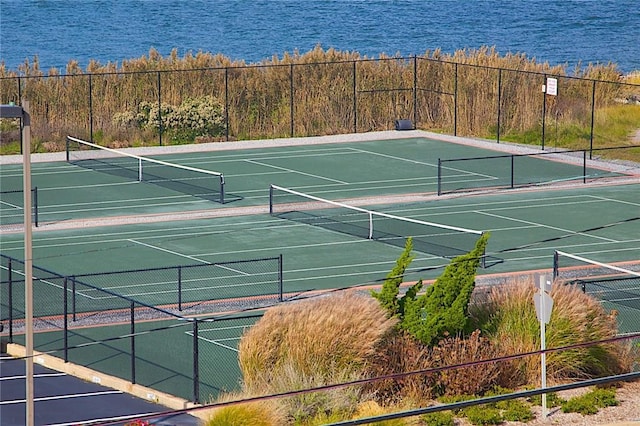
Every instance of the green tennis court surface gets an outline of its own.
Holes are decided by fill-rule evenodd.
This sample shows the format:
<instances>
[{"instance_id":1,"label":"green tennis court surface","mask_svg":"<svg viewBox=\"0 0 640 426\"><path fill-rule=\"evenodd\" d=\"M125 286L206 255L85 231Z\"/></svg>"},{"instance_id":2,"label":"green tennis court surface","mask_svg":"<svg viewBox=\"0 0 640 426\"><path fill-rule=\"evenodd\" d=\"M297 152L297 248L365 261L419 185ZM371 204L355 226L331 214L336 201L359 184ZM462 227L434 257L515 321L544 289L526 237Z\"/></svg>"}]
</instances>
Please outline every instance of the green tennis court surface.
<instances>
[{"instance_id":1,"label":"green tennis court surface","mask_svg":"<svg viewBox=\"0 0 640 426\"><path fill-rule=\"evenodd\" d=\"M38 188L39 222L44 223L83 218L141 214L150 214L266 204L269 185L274 184L331 199L337 199L432 192L437 192L438 159L496 155L495 151L422 138L286 147L163 155L152 157L168 162L200 169L225 173L225 205L179 191L179 188L137 181L129 176L119 176L94 169L63 162L53 163L36 163L32 165L32 185ZM445 167L446 179L443 183L444 189L476 186L479 182L500 184L509 173L509 161L490 162L488 167L483 167L484 162L464 162L453 167ZM533 172L539 179L554 181L582 175L584 171L580 165L571 165L536 157L528 159L526 168L516 170L524 178ZM22 188L22 176L21 165L4 165L0 174L3 191ZM22 212L14 208L15 202L0 202L0 213L7 221L14 216L19 218ZM587 169L589 176L597 176L611 173L596 169Z\"/></svg>"},{"instance_id":2,"label":"green tennis court surface","mask_svg":"<svg viewBox=\"0 0 640 426\"><path fill-rule=\"evenodd\" d=\"M147 183L142 183L64 163L34 163L34 185L38 186L41 223L106 216L165 213L268 205L270 183L332 200L436 192L438 159L490 155L492 151L415 137L411 139L227 151L161 156L162 160L225 173L228 204L220 204ZM34 265L66 275L208 263L283 256L283 290L287 297L303 296L313 291L381 283L403 249L397 245L359 237L338 230L264 213L75 229L47 230L46 225L33 235ZM460 194L419 202L368 206L373 210L395 216L491 232L487 255L501 260L480 271L480 275L551 268L554 250L562 250L609 262L636 260L640 241L640 184L611 186L578 186L568 189L496 192L477 195ZM140 368L141 383L188 398L192 396L188 385L178 384L187 373L176 365L188 358L189 331L181 325L149 334L148 343L136 344L144 364L152 352L161 352L162 359ZM213 338L200 338L202 347L221 364L205 386L210 394L237 387L238 375L235 347L245 323L234 329L211 331ZM105 353L94 349L73 350L76 361L123 377L127 342L114 342ZM157 304L175 303L159 280L136 285L118 280L99 282L100 288L135 299L143 296ZM448 260L426 251L417 251L406 280L431 279L440 275ZM77 333L77 342L127 334L126 326L90 327ZM546 170L549 176L583 174L582 167L541 160L535 171ZM23 235L8 233L2 235L2 254L18 258L23 257ZM2 166L3 190L20 184L21 170L15 166ZM38 350L60 347L60 333L52 332L38 335ZM487 178L491 171L465 170L456 175L461 181ZM215 295L220 284L204 277L197 290ZM167 341L184 342L179 350L161 350ZM140 324L140 329L162 327L156 321ZM150 365L159 364L161 373L154 373Z\"/></svg>"}]
</instances>

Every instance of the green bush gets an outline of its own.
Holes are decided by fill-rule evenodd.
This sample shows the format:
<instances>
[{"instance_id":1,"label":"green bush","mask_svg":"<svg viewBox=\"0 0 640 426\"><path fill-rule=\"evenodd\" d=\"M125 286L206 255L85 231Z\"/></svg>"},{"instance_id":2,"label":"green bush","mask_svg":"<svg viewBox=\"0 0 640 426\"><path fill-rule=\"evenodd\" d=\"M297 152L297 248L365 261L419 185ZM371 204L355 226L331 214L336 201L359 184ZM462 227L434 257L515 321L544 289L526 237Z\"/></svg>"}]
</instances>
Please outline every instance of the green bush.
<instances>
[{"instance_id":1,"label":"green bush","mask_svg":"<svg viewBox=\"0 0 640 426\"><path fill-rule=\"evenodd\" d=\"M443 273L432 286L427 287L425 294L406 301L401 327L422 342L428 345L435 345L440 340L448 336L455 336L468 330L468 307L475 284L475 276L489 238L489 234L485 234L478 239L474 249L467 254L459 256L452 260Z\"/></svg>"},{"instance_id":2,"label":"green bush","mask_svg":"<svg viewBox=\"0 0 640 426\"><path fill-rule=\"evenodd\" d=\"M560 407L566 400L560 397L554 392L546 394L547 403L547 407ZM542 395L536 395L527 399L529 402L535 405L540 406L542 405Z\"/></svg>"},{"instance_id":3,"label":"green bush","mask_svg":"<svg viewBox=\"0 0 640 426\"><path fill-rule=\"evenodd\" d=\"M454 418L454 414L449 411L441 411L427 414L421 416L422 421L428 426L455 426Z\"/></svg>"},{"instance_id":4,"label":"green bush","mask_svg":"<svg viewBox=\"0 0 640 426\"><path fill-rule=\"evenodd\" d=\"M565 413L569 413L573 412L587 415L596 414L600 408L611 406L617 406L618 402L616 398L616 393L615 389L611 388L606 389L602 388L597 388L590 392L580 396L572 398L562 404L562 411Z\"/></svg>"},{"instance_id":5,"label":"green bush","mask_svg":"<svg viewBox=\"0 0 640 426\"><path fill-rule=\"evenodd\" d=\"M499 409L493 407L489 407L485 405L476 405L464 409L463 413L468 420L474 425L495 425L499 424L503 422L503 418Z\"/></svg>"},{"instance_id":6,"label":"green bush","mask_svg":"<svg viewBox=\"0 0 640 426\"><path fill-rule=\"evenodd\" d=\"M154 102L140 102L137 111L128 110L114 114L112 121L114 125L123 128L136 128L149 131L158 132L161 126L174 143L186 143L193 142L199 137L214 137L223 135L225 130L224 109L220 102L212 96L204 96L196 98L187 98L178 106L163 104L159 106Z\"/></svg>"},{"instance_id":7,"label":"green bush","mask_svg":"<svg viewBox=\"0 0 640 426\"><path fill-rule=\"evenodd\" d=\"M533 420L534 416L532 411L529 405L522 401L515 399L507 400L496 403L496 408L502 411L502 416L504 420L509 421L516 421L525 423L529 421Z\"/></svg>"}]
</instances>

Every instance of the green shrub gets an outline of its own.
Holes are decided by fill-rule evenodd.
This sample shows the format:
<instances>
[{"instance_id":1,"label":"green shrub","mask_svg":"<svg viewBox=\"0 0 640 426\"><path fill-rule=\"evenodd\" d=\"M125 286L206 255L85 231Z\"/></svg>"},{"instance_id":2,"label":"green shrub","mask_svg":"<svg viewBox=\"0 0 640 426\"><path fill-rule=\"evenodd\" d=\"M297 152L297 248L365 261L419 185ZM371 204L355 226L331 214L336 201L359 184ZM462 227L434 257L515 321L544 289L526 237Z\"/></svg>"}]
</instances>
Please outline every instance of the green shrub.
<instances>
[{"instance_id":1,"label":"green shrub","mask_svg":"<svg viewBox=\"0 0 640 426\"><path fill-rule=\"evenodd\" d=\"M611 406L617 406L618 402L616 398L616 393L615 389L611 388L606 389L602 388L597 388L590 392L580 396L572 398L562 404L562 412L569 413L573 412L588 415L596 414L600 408Z\"/></svg>"},{"instance_id":2,"label":"green shrub","mask_svg":"<svg viewBox=\"0 0 640 426\"><path fill-rule=\"evenodd\" d=\"M547 407L560 407L566 400L558 396L558 394L554 392L546 394L547 403ZM529 402L535 405L540 406L542 405L542 395L536 395L529 398L528 399Z\"/></svg>"},{"instance_id":3,"label":"green shrub","mask_svg":"<svg viewBox=\"0 0 640 426\"><path fill-rule=\"evenodd\" d=\"M426 426L455 426L454 418L454 414L449 411L442 411L426 414L421 417L422 421L424 422Z\"/></svg>"},{"instance_id":4,"label":"green shrub","mask_svg":"<svg viewBox=\"0 0 640 426\"><path fill-rule=\"evenodd\" d=\"M485 405L478 405L474 406L468 407L463 410L463 413L468 420L474 425L495 425L499 424L503 422L503 418L500 412L497 408L489 407Z\"/></svg>"},{"instance_id":5,"label":"green shrub","mask_svg":"<svg viewBox=\"0 0 640 426\"><path fill-rule=\"evenodd\" d=\"M522 401L517 399L510 399L512 400L507 400L496 403L496 408L502 411L502 416L504 420L509 421L516 421L525 423L529 421L533 420L534 416L532 411L529 405Z\"/></svg>"},{"instance_id":6,"label":"green shrub","mask_svg":"<svg viewBox=\"0 0 640 426\"><path fill-rule=\"evenodd\" d=\"M427 287L425 294L406 301L401 327L422 342L428 345L435 345L440 340L449 336L456 336L468 330L468 307L475 284L475 276L489 238L489 234L485 234L478 239L474 249L467 254L459 256L452 260L443 273L431 286Z\"/></svg>"}]
</instances>

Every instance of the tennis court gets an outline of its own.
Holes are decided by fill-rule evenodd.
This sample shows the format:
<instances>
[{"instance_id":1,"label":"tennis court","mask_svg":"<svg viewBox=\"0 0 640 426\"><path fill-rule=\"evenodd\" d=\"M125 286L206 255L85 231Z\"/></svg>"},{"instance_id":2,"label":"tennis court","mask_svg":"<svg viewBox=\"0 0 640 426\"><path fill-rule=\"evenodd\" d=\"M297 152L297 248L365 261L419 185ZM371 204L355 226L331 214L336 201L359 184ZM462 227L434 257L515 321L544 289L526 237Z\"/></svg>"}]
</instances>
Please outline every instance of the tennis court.
<instances>
[{"instance_id":1,"label":"tennis court","mask_svg":"<svg viewBox=\"0 0 640 426\"><path fill-rule=\"evenodd\" d=\"M157 214L267 204L269 184L273 184L332 199L342 199L423 193L436 193L438 185L438 159L485 156L492 155L495 151L425 138L400 139L233 150L146 156L183 166L225 174L225 204L219 204L208 199L192 195L191 191L175 185L164 185L138 181L131 173L114 173L93 167L64 162L32 164L32 185L38 188L39 221L43 223L85 218L142 214ZM446 185L474 186L476 182L492 180L498 184L509 171L509 162L491 163L490 167L480 171L472 161L466 171L460 167L448 168ZM533 170L553 181L583 175L583 167L540 157L528 160L526 169L519 171L525 175ZM5 164L0 173L3 191L20 189L22 185L21 165ZM0 203L0 213L4 223L15 217L19 219L22 214L17 201L13 199ZM612 175L609 171L589 167L585 172L590 176ZM170 172L169 182L176 181L184 170ZM218 185L219 176L210 176L211 185ZM109 170L127 170L121 163Z\"/></svg>"},{"instance_id":2,"label":"tennis court","mask_svg":"<svg viewBox=\"0 0 640 426\"><path fill-rule=\"evenodd\" d=\"M288 298L302 297L313 292L352 286L380 284L403 249L398 245L381 240L362 238L345 231L268 213L269 185L275 184L331 200L367 199L368 208L384 214L491 233L487 254L495 260L480 272L480 276L526 270L551 269L554 250L562 250L609 262L636 260L640 241L640 184L577 186L566 188L541 187L534 191L491 191L402 202L401 195L436 192L438 159L484 155L493 151L423 138L392 140L164 155L161 159L199 168L223 171L226 181L226 197L230 202L217 203L164 188L65 163L34 163L34 185L39 186L42 225L34 235L34 265L66 275L277 257L283 257L283 290ZM222 382L210 382L210 394L237 386L238 375L235 346L245 324L224 330L211 330L212 338L201 339L201 346L224 365L216 371ZM109 226L56 228L53 224L72 219L140 214L149 215L178 211L186 215L165 221L138 223L134 220ZM418 251L405 279L410 280L437 278L449 260L426 250ZM124 350L116 348L100 357L90 350L77 352L78 362L90 362L95 366L110 371L118 370ZM147 379L162 389L178 389L188 399L190 390L172 381L186 374L171 366L160 376ZM4 233L1 253L21 259L23 246L21 233ZM115 281L100 287L133 298L140 297L141 287ZM202 218L192 218L185 213L203 209L218 211L255 206L259 209ZM556 168L573 168L568 173L580 177L583 168L542 159L536 170L545 167L553 176ZM143 295L163 304L163 287L145 282ZM21 174L19 166L2 168L2 178L15 183ZM189 341L189 331L182 327L178 335L159 333L165 341ZM43 347L59 347L59 335L48 333L41 335ZM105 333L110 336L126 334L125 330L112 328L87 328L87 333ZM167 355L167 367L178 364L190 355L177 351ZM215 294L217 283L202 281L200 290ZM459 179L475 180L480 171L461 171ZM150 352L164 346L149 339ZM398 201L375 204L396 196ZM152 322L140 327L158 327L158 323Z\"/></svg>"}]
</instances>

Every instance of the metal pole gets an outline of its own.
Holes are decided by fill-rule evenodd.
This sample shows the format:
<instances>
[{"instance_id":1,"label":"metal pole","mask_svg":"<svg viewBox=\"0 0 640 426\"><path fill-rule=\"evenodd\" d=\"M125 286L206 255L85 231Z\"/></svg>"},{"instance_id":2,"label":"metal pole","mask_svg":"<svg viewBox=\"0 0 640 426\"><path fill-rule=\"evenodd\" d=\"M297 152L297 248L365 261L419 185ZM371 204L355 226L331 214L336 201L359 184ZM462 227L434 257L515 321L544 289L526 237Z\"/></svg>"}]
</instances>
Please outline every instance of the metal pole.
<instances>
[{"instance_id":1,"label":"metal pole","mask_svg":"<svg viewBox=\"0 0 640 426\"><path fill-rule=\"evenodd\" d=\"M193 326L193 399L196 404L200 402L199 399L199 361L198 338L198 319L194 319Z\"/></svg>"},{"instance_id":2,"label":"metal pole","mask_svg":"<svg viewBox=\"0 0 640 426\"><path fill-rule=\"evenodd\" d=\"M162 146L162 137L163 133L162 118L162 107L161 98L162 100L161 91L161 73L157 71L157 79L158 101L158 118L159 140L159 145Z\"/></svg>"},{"instance_id":3,"label":"metal pole","mask_svg":"<svg viewBox=\"0 0 640 426\"><path fill-rule=\"evenodd\" d=\"M229 92L228 85L228 68L225 68L224 80L225 90L225 140L229 142L229 99L228 90Z\"/></svg>"},{"instance_id":4,"label":"metal pole","mask_svg":"<svg viewBox=\"0 0 640 426\"><path fill-rule=\"evenodd\" d=\"M131 358L131 383L134 384L136 383L136 374L135 365L136 365L135 361L136 357L135 352L135 302L132 301L130 307L130 334L131 336L130 340Z\"/></svg>"},{"instance_id":5,"label":"metal pole","mask_svg":"<svg viewBox=\"0 0 640 426\"><path fill-rule=\"evenodd\" d=\"M294 135L294 65L290 63L290 136L293 137Z\"/></svg>"},{"instance_id":6,"label":"metal pole","mask_svg":"<svg viewBox=\"0 0 640 426\"><path fill-rule=\"evenodd\" d=\"M24 247L25 269L25 345L26 379L26 426L34 426L34 389L33 336L33 273L32 268L33 264L32 253L32 214L31 171L31 145L29 101L22 99L23 118L22 116L23 132L23 185L24 207Z\"/></svg>"},{"instance_id":7,"label":"metal pole","mask_svg":"<svg viewBox=\"0 0 640 426\"><path fill-rule=\"evenodd\" d=\"M353 112L354 116L353 127L353 132L357 134L357 94L356 71L356 61L354 61L353 64L352 73L353 95Z\"/></svg>"},{"instance_id":8,"label":"metal pole","mask_svg":"<svg viewBox=\"0 0 640 426\"><path fill-rule=\"evenodd\" d=\"M93 112L92 91L92 74L89 74L88 79L88 88L89 94L88 98L89 104L89 114L90 136L90 140L93 144L94 140L94 136L93 123L94 123L93 116Z\"/></svg>"},{"instance_id":9,"label":"metal pole","mask_svg":"<svg viewBox=\"0 0 640 426\"><path fill-rule=\"evenodd\" d=\"M544 76L543 85L545 88L542 93L543 99L542 120L541 146L541 149L544 150L545 148L545 143L546 111L546 75Z\"/></svg>"},{"instance_id":10,"label":"metal pole","mask_svg":"<svg viewBox=\"0 0 640 426\"><path fill-rule=\"evenodd\" d=\"M501 102L501 95L502 73L502 69L499 69L498 74L498 86L497 91L498 89L497 98L497 135L496 137L497 143L500 143L500 136Z\"/></svg>"},{"instance_id":11,"label":"metal pole","mask_svg":"<svg viewBox=\"0 0 640 426\"><path fill-rule=\"evenodd\" d=\"M455 63L454 68L454 132L454 136L457 136L457 121L458 99L458 65L459 64Z\"/></svg>"},{"instance_id":12,"label":"metal pole","mask_svg":"<svg viewBox=\"0 0 640 426\"><path fill-rule=\"evenodd\" d=\"M591 114L590 137L590 143L589 158L590 160L594 157L592 157L593 145L594 130L595 112L595 98L596 86L596 82L594 79L592 86Z\"/></svg>"}]
</instances>

